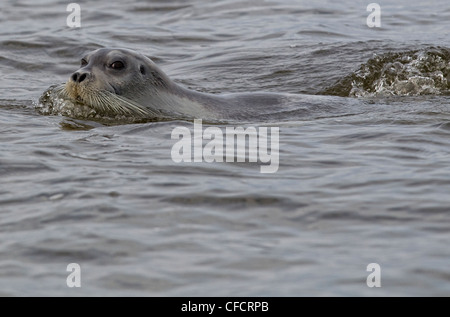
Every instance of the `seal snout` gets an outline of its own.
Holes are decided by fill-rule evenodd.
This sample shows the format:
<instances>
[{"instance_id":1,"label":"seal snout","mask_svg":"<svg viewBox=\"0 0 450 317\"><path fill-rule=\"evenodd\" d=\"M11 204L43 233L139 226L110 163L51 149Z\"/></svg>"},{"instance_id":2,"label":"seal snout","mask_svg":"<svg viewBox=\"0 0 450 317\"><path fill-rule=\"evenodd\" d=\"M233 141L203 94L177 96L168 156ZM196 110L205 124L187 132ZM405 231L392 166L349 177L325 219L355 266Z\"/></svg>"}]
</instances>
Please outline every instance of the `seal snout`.
<instances>
[{"instance_id":1,"label":"seal snout","mask_svg":"<svg viewBox=\"0 0 450 317\"><path fill-rule=\"evenodd\" d=\"M87 79L91 77L91 72L87 71L76 71L78 72L73 73L70 78L73 82L80 83Z\"/></svg>"}]
</instances>

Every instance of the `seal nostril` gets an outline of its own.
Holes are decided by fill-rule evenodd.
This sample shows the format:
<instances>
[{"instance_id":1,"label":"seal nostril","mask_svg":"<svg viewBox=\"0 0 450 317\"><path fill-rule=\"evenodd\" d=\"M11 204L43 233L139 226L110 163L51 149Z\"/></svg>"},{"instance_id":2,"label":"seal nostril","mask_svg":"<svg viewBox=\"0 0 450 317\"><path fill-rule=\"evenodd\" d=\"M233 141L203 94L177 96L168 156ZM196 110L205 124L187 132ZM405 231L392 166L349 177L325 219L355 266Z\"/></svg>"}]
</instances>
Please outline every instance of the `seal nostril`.
<instances>
[{"instance_id":1,"label":"seal nostril","mask_svg":"<svg viewBox=\"0 0 450 317\"><path fill-rule=\"evenodd\" d=\"M79 78L78 82L80 83L85 80L87 76L85 72L84 74L82 74Z\"/></svg>"},{"instance_id":2,"label":"seal nostril","mask_svg":"<svg viewBox=\"0 0 450 317\"><path fill-rule=\"evenodd\" d=\"M71 77L71 78L75 83L77 81L78 77L78 73L74 73Z\"/></svg>"}]
</instances>

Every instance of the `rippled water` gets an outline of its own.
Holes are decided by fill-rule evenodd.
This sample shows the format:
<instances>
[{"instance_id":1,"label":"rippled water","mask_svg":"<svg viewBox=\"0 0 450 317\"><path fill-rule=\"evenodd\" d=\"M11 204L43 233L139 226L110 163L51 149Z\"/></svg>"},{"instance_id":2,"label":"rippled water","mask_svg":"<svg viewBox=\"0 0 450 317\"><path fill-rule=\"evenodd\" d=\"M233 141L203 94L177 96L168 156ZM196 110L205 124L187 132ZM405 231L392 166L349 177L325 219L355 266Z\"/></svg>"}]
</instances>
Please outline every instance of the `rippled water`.
<instances>
[{"instance_id":1,"label":"rippled water","mask_svg":"<svg viewBox=\"0 0 450 317\"><path fill-rule=\"evenodd\" d=\"M192 1L81 2L81 29L72 29L66 26L66 1L8 1L1 4L0 19L0 254L0 295L216 295L231 296L260 295L283 296L322 295L450 295L449 207L450 203L450 114L449 89L450 7L447 1L391 1L382 4L381 28L367 28L367 2L287 1ZM109 125L102 121L41 114L35 107L47 87L65 82L79 66L79 58L88 51L103 47L128 47L151 57L173 80L191 89L207 93L262 92L301 94L303 101L294 112L284 111L259 120L248 119L233 125L280 127L280 167L275 174L261 174L258 163L175 163L171 158L173 128L180 127L194 128L191 120ZM82 288L67 288L67 264L80 263ZM381 288L367 288L367 264L378 263L381 267Z\"/></svg>"}]
</instances>

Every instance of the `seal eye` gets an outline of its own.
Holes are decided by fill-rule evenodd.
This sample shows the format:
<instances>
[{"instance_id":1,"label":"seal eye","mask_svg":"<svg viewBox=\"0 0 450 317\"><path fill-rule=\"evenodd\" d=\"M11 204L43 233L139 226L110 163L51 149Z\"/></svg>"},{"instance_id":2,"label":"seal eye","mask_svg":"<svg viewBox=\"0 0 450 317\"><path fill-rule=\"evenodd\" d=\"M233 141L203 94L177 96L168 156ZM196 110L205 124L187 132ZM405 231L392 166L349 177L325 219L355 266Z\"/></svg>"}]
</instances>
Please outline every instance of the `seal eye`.
<instances>
[{"instance_id":1,"label":"seal eye","mask_svg":"<svg viewBox=\"0 0 450 317\"><path fill-rule=\"evenodd\" d=\"M109 66L113 69L118 70L125 68L123 67L125 67L123 62L119 61L116 61L114 62Z\"/></svg>"},{"instance_id":2,"label":"seal eye","mask_svg":"<svg viewBox=\"0 0 450 317\"><path fill-rule=\"evenodd\" d=\"M86 60L85 59L81 59L81 67L83 67L87 65L88 64Z\"/></svg>"}]
</instances>

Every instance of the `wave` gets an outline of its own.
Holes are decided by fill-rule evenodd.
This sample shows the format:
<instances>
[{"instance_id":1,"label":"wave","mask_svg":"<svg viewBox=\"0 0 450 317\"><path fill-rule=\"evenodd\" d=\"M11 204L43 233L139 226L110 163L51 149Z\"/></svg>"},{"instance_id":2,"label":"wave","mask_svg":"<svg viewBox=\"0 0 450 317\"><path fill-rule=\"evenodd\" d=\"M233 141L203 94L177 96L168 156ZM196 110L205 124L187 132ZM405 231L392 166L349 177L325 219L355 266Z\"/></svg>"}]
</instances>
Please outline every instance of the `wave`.
<instances>
[{"instance_id":1,"label":"wave","mask_svg":"<svg viewBox=\"0 0 450 317\"><path fill-rule=\"evenodd\" d=\"M355 71L339 80L331 86L323 91L319 94L357 97L401 96L438 95L450 95L450 49L439 47L431 47L426 49L401 52L392 52L376 55L363 64Z\"/></svg>"}]
</instances>

